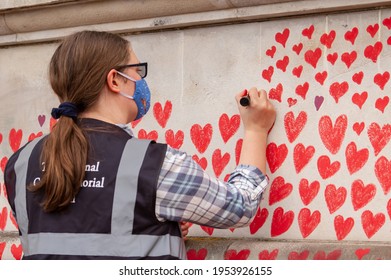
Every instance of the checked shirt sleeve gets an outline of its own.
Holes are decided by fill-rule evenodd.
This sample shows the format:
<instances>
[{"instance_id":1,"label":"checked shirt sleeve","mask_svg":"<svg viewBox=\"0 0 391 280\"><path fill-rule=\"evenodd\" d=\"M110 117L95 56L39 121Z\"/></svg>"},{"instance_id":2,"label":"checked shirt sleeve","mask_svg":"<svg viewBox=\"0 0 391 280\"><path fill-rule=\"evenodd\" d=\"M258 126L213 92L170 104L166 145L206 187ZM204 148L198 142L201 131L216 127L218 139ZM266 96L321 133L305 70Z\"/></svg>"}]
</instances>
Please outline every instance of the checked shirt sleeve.
<instances>
[{"instance_id":1,"label":"checked shirt sleeve","mask_svg":"<svg viewBox=\"0 0 391 280\"><path fill-rule=\"evenodd\" d=\"M239 165L231 174L227 183L210 176L187 154L168 147L166 155L159 178L157 190L156 207L156 216L161 221L186 221L202 225L218 228L242 227L250 223L258 208L262 194L268 183L266 178L258 168L246 165Z\"/></svg>"}]
</instances>

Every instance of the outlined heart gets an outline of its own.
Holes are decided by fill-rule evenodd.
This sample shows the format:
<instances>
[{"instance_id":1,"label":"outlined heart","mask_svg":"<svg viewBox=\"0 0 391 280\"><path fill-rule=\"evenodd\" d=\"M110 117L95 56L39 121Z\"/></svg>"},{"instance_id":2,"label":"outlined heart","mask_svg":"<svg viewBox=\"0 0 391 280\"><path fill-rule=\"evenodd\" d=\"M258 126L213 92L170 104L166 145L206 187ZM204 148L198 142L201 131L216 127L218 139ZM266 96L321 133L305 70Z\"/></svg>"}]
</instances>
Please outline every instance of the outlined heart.
<instances>
[{"instance_id":1,"label":"outlined heart","mask_svg":"<svg viewBox=\"0 0 391 280\"><path fill-rule=\"evenodd\" d=\"M330 184L326 186L324 195L327 206L329 210L330 214L332 214L338 210L345 202L347 195L347 193L346 188L342 187L342 186L337 189L334 184Z\"/></svg>"},{"instance_id":2,"label":"outlined heart","mask_svg":"<svg viewBox=\"0 0 391 280\"><path fill-rule=\"evenodd\" d=\"M354 219L350 217L346 218L346 221L343 216L339 215L337 215L334 219L334 227L336 235L336 236L339 241L345 239L346 237L351 231L354 225Z\"/></svg>"},{"instance_id":3,"label":"outlined heart","mask_svg":"<svg viewBox=\"0 0 391 280\"><path fill-rule=\"evenodd\" d=\"M355 211L356 211L367 205L374 197L376 193L376 186L373 184L369 184L365 186L362 180L358 179L352 183L351 192L351 198L353 207Z\"/></svg>"},{"instance_id":4,"label":"outlined heart","mask_svg":"<svg viewBox=\"0 0 391 280\"><path fill-rule=\"evenodd\" d=\"M314 181L309 184L308 180L304 178L300 180L299 187L299 192L301 199L306 206L310 204L317 195L319 191L320 187L320 183L318 181Z\"/></svg>"},{"instance_id":5,"label":"outlined heart","mask_svg":"<svg viewBox=\"0 0 391 280\"><path fill-rule=\"evenodd\" d=\"M343 252L339 249L335 249L337 250L332 251L326 255L326 252L322 251L320 251L316 252L313 259L316 260L338 260L340 257L342 253Z\"/></svg>"},{"instance_id":6,"label":"outlined heart","mask_svg":"<svg viewBox=\"0 0 391 280\"><path fill-rule=\"evenodd\" d=\"M220 116L219 121L219 127L220 133L225 144L226 143L227 143L230 138L236 133L239 128L241 120L239 115L237 114L233 115L230 119L226 113L224 113Z\"/></svg>"},{"instance_id":7,"label":"outlined heart","mask_svg":"<svg viewBox=\"0 0 391 280\"><path fill-rule=\"evenodd\" d=\"M347 146L345 152L346 164L350 174L352 174L360 170L366 163L369 157L369 150L365 148L362 149L358 151L357 150L356 144L354 142L350 142Z\"/></svg>"},{"instance_id":8,"label":"outlined heart","mask_svg":"<svg viewBox=\"0 0 391 280\"><path fill-rule=\"evenodd\" d=\"M301 111L295 119L294 113L291 111L284 116L284 125L287 137L288 137L289 142L294 142L301 132L306 124L307 120L307 114L305 111Z\"/></svg>"},{"instance_id":9,"label":"outlined heart","mask_svg":"<svg viewBox=\"0 0 391 280\"><path fill-rule=\"evenodd\" d=\"M288 183L285 183L285 179L281 176L277 176L273 181L270 187L269 198L269 205L273 205L273 204L282 200L291 194L293 188L292 184Z\"/></svg>"},{"instance_id":10,"label":"outlined heart","mask_svg":"<svg viewBox=\"0 0 391 280\"><path fill-rule=\"evenodd\" d=\"M208 250L206 248L202 248L197 251L194 249L189 249L187 252L187 259L190 260L205 260L208 253Z\"/></svg>"},{"instance_id":11,"label":"outlined heart","mask_svg":"<svg viewBox=\"0 0 391 280\"><path fill-rule=\"evenodd\" d=\"M362 213L361 218L362 227L363 227L365 233L369 240L375 234L379 231L380 228L384 225L385 221L385 215L382 213L378 213L374 215L373 214L370 210L367 210Z\"/></svg>"},{"instance_id":12,"label":"outlined heart","mask_svg":"<svg viewBox=\"0 0 391 280\"><path fill-rule=\"evenodd\" d=\"M306 260L308 257L310 252L308 251L310 250L305 250L301 252L300 253L295 251L290 252L288 255L288 260Z\"/></svg>"},{"instance_id":13,"label":"outlined heart","mask_svg":"<svg viewBox=\"0 0 391 280\"><path fill-rule=\"evenodd\" d=\"M272 219L271 230L271 236L273 237L278 236L288 231L292 224L294 219L294 212L290 210L284 213L284 209L281 207L279 207L274 210Z\"/></svg>"},{"instance_id":14,"label":"outlined heart","mask_svg":"<svg viewBox=\"0 0 391 280\"><path fill-rule=\"evenodd\" d=\"M282 165L285 160L288 153L287 145L283 144L282 144L278 146L273 142L267 145L266 152L266 157L270 171L273 173Z\"/></svg>"},{"instance_id":15,"label":"outlined heart","mask_svg":"<svg viewBox=\"0 0 391 280\"><path fill-rule=\"evenodd\" d=\"M203 127L200 126L202 125L196 124L192 125L190 132L191 139L194 145L198 151L201 154L205 152L209 145L212 137L213 132L212 125L208 123Z\"/></svg>"},{"instance_id":16,"label":"outlined heart","mask_svg":"<svg viewBox=\"0 0 391 280\"><path fill-rule=\"evenodd\" d=\"M9 133L9 144L13 152L16 152L19 148L21 144L23 133L21 129L16 130L15 128L12 128Z\"/></svg>"},{"instance_id":17,"label":"outlined heart","mask_svg":"<svg viewBox=\"0 0 391 280\"><path fill-rule=\"evenodd\" d=\"M153 114L155 118L161 127L164 128L166 127L167 122L171 115L172 109L172 105L171 101L167 100L165 103L164 108L163 110L161 103L160 102L156 102L153 107Z\"/></svg>"},{"instance_id":18,"label":"outlined heart","mask_svg":"<svg viewBox=\"0 0 391 280\"><path fill-rule=\"evenodd\" d=\"M322 116L319 121L318 130L322 141L325 146L332 154L336 154L339 150L344 139L348 121L346 115L340 115L335 121L334 126L331 119L329 116Z\"/></svg>"},{"instance_id":19,"label":"outlined heart","mask_svg":"<svg viewBox=\"0 0 391 280\"><path fill-rule=\"evenodd\" d=\"M391 167L391 160L388 160L386 157L382 156L376 161L375 166L375 173L377 178L380 183L382 188L385 195L387 195L391 189L391 171L390 173Z\"/></svg>"},{"instance_id":20,"label":"outlined heart","mask_svg":"<svg viewBox=\"0 0 391 280\"><path fill-rule=\"evenodd\" d=\"M184 139L184 132L180 130L179 130L174 134L173 130L171 129L170 129L166 131L165 135L166 143L170 146L175 149L180 149L181 145L182 146Z\"/></svg>"},{"instance_id":21,"label":"outlined heart","mask_svg":"<svg viewBox=\"0 0 391 280\"><path fill-rule=\"evenodd\" d=\"M240 250L238 253L236 250L230 249L226 251L224 255L224 260L247 260L251 252L250 250L246 249Z\"/></svg>"},{"instance_id":22,"label":"outlined heart","mask_svg":"<svg viewBox=\"0 0 391 280\"><path fill-rule=\"evenodd\" d=\"M230 155L229 153L225 153L222 157L221 151L220 149L216 149L213 153L212 158L212 166L216 177L219 177L223 171L230 160Z\"/></svg>"},{"instance_id":23,"label":"outlined heart","mask_svg":"<svg viewBox=\"0 0 391 280\"><path fill-rule=\"evenodd\" d=\"M294 148L294 151L293 156L295 169L297 174L307 165L312 158L315 152L315 148L312 146L305 147L302 143L298 143Z\"/></svg>"},{"instance_id":24,"label":"outlined heart","mask_svg":"<svg viewBox=\"0 0 391 280\"><path fill-rule=\"evenodd\" d=\"M345 81L341 83L337 82L335 82L330 85L329 91L330 95L334 98L335 102L338 103L340 98L346 94L349 89L349 85L348 82Z\"/></svg>"},{"instance_id":25,"label":"outlined heart","mask_svg":"<svg viewBox=\"0 0 391 280\"><path fill-rule=\"evenodd\" d=\"M390 124L386 124L382 126L381 128L379 124L375 123L371 123L368 129L368 136L372 146L374 148L375 156L377 156L388 143L390 141L391 137L391 126Z\"/></svg>"},{"instance_id":26,"label":"outlined heart","mask_svg":"<svg viewBox=\"0 0 391 280\"><path fill-rule=\"evenodd\" d=\"M300 210L298 217L298 222L300 231L303 237L304 238L308 237L316 228L319 224L321 221L321 213L317 210L315 210L311 215L311 210L307 208L304 208Z\"/></svg>"},{"instance_id":27,"label":"outlined heart","mask_svg":"<svg viewBox=\"0 0 391 280\"><path fill-rule=\"evenodd\" d=\"M279 250L277 249L272 250L274 251L269 252L268 250L264 250L260 252L258 256L258 260L276 260L278 255Z\"/></svg>"},{"instance_id":28,"label":"outlined heart","mask_svg":"<svg viewBox=\"0 0 391 280\"><path fill-rule=\"evenodd\" d=\"M251 235L255 234L264 224L269 214L267 208L262 208L262 210L259 206L256 214L253 220L250 224L249 226L250 232Z\"/></svg>"},{"instance_id":29,"label":"outlined heart","mask_svg":"<svg viewBox=\"0 0 391 280\"><path fill-rule=\"evenodd\" d=\"M340 168L340 162L338 161L334 161L332 164L329 157L325 155L322 156L320 156L317 162L318 171L320 175L323 179L326 179L331 177L337 173L335 172L338 172Z\"/></svg>"}]
</instances>

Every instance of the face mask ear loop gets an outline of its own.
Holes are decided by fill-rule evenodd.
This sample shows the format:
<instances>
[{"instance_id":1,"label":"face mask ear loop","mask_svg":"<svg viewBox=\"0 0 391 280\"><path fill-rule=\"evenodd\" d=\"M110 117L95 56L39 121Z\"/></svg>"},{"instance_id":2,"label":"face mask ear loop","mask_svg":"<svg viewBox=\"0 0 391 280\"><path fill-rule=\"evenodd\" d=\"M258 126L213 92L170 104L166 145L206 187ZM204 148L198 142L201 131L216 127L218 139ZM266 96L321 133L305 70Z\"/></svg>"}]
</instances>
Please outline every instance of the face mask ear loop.
<instances>
[{"instance_id":1,"label":"face mask ear loop","mask_svg":"<svg viewBox=\"0 0 391 280\"><path fill-rule=\"evenodd\" d=\"M125 78L126 78L134 82L136 82L136 80L129 76L121 72L117 71L117 73Z\"/></svg>"}]
</instances>

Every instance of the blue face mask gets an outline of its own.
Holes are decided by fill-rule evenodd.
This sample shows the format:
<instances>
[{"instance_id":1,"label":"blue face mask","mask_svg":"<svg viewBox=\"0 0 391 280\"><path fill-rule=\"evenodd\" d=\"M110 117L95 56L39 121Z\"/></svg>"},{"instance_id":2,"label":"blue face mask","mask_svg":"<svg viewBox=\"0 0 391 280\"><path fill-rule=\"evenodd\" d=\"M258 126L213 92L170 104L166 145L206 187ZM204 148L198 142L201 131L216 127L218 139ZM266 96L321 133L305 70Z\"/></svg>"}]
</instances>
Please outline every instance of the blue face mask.
<instances>
[{"instance_id":1,"label":"blue face mask","mask_svg":"<svg viewBox=\"0 0 391 280\"><path fill-rule=\"evenodd\" d=\"M150 100L151 96L150 91L146 82L144 79L136 80L125 74L120 72L116 72L125 78L131 81L135 82L135 88L134 95L132 96L125 94L121 92L119 94L127 98L134 100L137 106L138 110L137 116L136 116L135 120L137 120L144 116L148 111L150 107Z\"/></svg>"}]
</instances>

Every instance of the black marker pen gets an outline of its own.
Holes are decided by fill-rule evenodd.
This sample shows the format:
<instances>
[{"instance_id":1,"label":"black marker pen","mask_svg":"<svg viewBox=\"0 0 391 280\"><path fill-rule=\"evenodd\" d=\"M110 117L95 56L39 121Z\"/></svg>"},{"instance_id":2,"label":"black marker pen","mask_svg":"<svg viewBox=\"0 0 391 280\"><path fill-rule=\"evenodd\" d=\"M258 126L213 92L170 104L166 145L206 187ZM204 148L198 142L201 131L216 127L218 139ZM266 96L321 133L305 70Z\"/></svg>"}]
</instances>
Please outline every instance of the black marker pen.
<instances>
[{"instance_id":1,"label":"black marker pen","mask_svg":"<svg viewBox=\"0 0 391 280\"><path fill-rule=\"evenodd\" d=\"M240 105L244 107L246 107L250 105L250 97L247 93L247 89L246 91L245 89L244 94L241 98L240 101Z\"/></svg>"}]
</instances>

